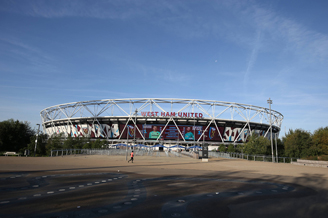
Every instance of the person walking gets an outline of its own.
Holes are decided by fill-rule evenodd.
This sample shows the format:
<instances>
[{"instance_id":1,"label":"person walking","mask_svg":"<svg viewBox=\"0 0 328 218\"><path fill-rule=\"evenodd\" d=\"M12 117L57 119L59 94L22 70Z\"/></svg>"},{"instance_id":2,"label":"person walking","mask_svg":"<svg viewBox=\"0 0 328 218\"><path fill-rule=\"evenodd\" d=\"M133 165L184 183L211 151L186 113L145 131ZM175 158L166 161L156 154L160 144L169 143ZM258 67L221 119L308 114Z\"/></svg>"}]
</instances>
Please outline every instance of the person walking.
<instances>
[{"instance_id":1,"label":"person walking","mask_svg":"<svg viewBox=\"0 0 328 218\"><path fill-rule=\"evenodd\" d=\"M128 162L128 164L131 160L133 164L133 159L134 155L133 150L130 155L131 157L131 158Z\"/></svg>"}]
</instances>

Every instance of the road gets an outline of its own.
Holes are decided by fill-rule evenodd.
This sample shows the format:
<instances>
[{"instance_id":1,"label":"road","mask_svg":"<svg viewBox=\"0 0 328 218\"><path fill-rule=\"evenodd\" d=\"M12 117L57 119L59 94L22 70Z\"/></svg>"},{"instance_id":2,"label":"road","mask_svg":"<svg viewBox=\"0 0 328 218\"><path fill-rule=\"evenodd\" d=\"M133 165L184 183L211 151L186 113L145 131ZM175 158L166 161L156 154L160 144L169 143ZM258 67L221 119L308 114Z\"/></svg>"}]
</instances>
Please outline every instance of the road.
<instances>
[{"instance_id":1,"label":"road","mask_svg":"<svg viewBox=\"0 0 328 218\"><path fill-rule=\"evenodd\" d=\"M180 157L136 156L134 163L127 163L124 156L74 155L61 157L0 157L0 217L138 217L245 217L327 217L328 211L328 169L267 162L257 162L235 159L212 158L207 162L186 157Z\"/></svg>"}]
</instances>

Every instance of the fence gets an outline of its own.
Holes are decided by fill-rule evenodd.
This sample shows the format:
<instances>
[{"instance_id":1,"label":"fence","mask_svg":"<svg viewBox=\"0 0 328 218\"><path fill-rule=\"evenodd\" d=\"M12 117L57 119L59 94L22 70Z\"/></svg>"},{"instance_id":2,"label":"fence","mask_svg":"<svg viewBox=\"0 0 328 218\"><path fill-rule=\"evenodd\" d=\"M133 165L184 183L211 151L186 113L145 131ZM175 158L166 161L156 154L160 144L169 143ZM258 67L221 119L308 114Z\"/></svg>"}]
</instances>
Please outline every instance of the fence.
<instances>
[{"instance_id":1,"label":"fence","mask_svg":"<svg viewBox=\"0 0 328 218\"><path fill-rule=\"evenodd\" d=\"M109 148L107 149L69 149L51 150L51 157L55 156L74 155L82 154L87 155L122 155L122 156L126 155L127 149L121 149ZM260 155L252 155L240 153L231 153L217 152L209 151L208 154L209 157L217 158L221 157L222 158L226 158L231 159L235 158L248 160L253 161L272 162L272 156ZM150 149L133 149L135 156L154 156L159 157L163 156L170 157L175 157L188 156L193 157L192 153L184 152L177 152L173 150L157 151ZM278 157L278 163L287 163L296 162L298 158L282 157ZM199 151L199 157L202 157L202 151ZM128 152L132 151L129 147ZM276 158L274 160L276 163Z\"/></svg>"},{"instance_id":2,"label":"fence","mask_svg":"<svg viewBox=\"0 0 328 218\"><path fill-rule=\"evenodd\" d=\"M128 152L130 153L132 149L121 149L110 148L106 149L69 149L51 150L51 157L57 156L76 155L102 155L125 156ZM149 149L133 149L135 157L136 156L154 156L159 157L163 156L170 157L181 157L181 154L177 152L170 150L172 151L156 151Z\"/></svg>"},{"instance_id":3,"label":"fence","mask_svg":"<svg viewBox=\"0 0 328 218\"><path fill-rule=\"evenodd\" d=\"M264 155L252 155L240 153L233 153L215 152L211 151L207 153L209 153L209 157L219 158L218 157L233 159L231 158L235 158L242 159L253 161L272 162L272 156ZM274 162L277 162L277 158L278 159L278 163L290 163L294 161L297 161L297 158L292 157L277 157L279 158L274 157Z\"/></svg>"}]
</instances>

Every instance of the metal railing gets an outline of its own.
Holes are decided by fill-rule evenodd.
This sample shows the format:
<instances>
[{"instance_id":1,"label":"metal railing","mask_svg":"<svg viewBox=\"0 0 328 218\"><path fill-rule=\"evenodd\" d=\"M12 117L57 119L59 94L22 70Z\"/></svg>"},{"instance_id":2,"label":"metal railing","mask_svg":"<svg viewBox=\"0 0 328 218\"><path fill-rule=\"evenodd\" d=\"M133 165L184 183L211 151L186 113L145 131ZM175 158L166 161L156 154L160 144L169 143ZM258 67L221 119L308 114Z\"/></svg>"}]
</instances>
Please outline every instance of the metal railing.
<instances>
[{"instance_id":1,"label":"metal railing","mask_svg":"<svg viewBox=\"0 0 328 218\"><path fill-rule=\"evenodd\" d=\"M106 149L67 149L51 150L51 157L55 156L78 155L97 155L122 156L126 155L126 151L131 152L132 149L130 147L128 150L124 149L108 148ZM272 156L266 155L252 155L240 153L234 153L217 152L209 151L207 156L214 158L224 158L233 159L235 158L248 160L253 161L272 162ZM173 157L177 157L188 156L192 157L192 154L188 155L188 152L179 152L172 150L158 151L150 149L133 149L135 156L140 156ZM298 158L284 157L278 157L278 163L287 163L296 162ZM199 157L202 157L202 151L199 151ZM274 161L276 162L276 157Z\"/></svg>"},{"instance_id":2,"label":"metal railing","mask_svg":"<svg viewBox=\"0 0 328 218\"><path fill-rule=\"evenodd\" d=\"M65 149L51 150L51 152L50 156L53 157L57 156L78 155L100 155L119 156L125 156L127 151L129 153L133 150L129 148L128 150L124 149L107 148L105 149ZM163 156L170 157L181 157L181 154L172 150L170 152L169 150L163 151L158 151L150 149L133 149L134 155L137 156L150 156L163 157Z\"/></svg>"},{"instance_id":3,"label":"metal railing","mask_svg":"<svg viewBox=\"0 0 328 218\"><path fill-rule=\"evenodd\" d=\"M232 153L219 152L215 152L211 151L209 152L208 153L209 157L219 158L218 157L233 159L231 158L235 158L242 159L253 161L272 162L272 156L266 155L253 155L240 153L230 152ZM278 159L278 163L287 163L296 162L298 158L290 157L277 157L279 158L274 157L274 162L277 162L277 158Z\"/></svg>"}]
</instances>

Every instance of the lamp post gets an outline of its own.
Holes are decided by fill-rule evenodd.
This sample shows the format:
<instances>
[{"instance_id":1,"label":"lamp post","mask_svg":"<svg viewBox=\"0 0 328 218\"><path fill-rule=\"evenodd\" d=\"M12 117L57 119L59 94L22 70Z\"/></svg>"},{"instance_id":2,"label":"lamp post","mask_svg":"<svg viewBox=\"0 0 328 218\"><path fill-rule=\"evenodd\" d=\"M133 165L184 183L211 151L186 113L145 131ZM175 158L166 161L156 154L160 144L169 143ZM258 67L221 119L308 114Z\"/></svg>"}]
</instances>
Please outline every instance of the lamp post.
<instances>
[{"instance_id":1,"label":"lamp post","mask_svg":"<svg viewBox=\"0 0 328 218\"><path fill-rule=\"evenodd\" d=\"M127 138L126 151L126 161L127 159L127 152L128 154L127 150L129 137L129 125L127 125Z\"/></svg>"},{"instance_id":2,"label":"lamp post","mask_svg":"<svg viewBox=\"0 0 328 218\"><path fill-rule=\"evenodd\" d=\"M277 133L275 133L275 139L276 153L276 162L279 163L278 156L277 143Z\"/></svg>"},{"instance_id":3,"label":"lamp post","mask_svg":"<svg viewBox=\"0 0 328 218\"><path fill-rule=\"evenodd\" d=\"M38 130L36 136L35 145L34 156L35 158L36 153L37 143L38 137L40 126L40 124L35 124L38 125Z\"/></svg>"},{"instance_id":4,"label":"lamp post","mask_svg":"<svg viewBox=\"0 0 328 218\"><path fill-rule=\"evenodd\" d=\"M205 137L206 137L204 132L203 137L203 145L205 142Z\"/></svg>"},{"instance_id":5,"label":"lamp post","mask_svg":"<svg viewBox=\"0 0 328 218\"><path fill-rule=\"evenodd\" d=\"M203 130L203 137L202 152L202 162L208 162L208 143L205 144L205 137L208 137L204 135L206 134L205 133L208 131Z\"/></svg>"},{"instance_id":6,"label":"lamp post","mask_svg":"<svg viewBox=\"0 0 328 218\"><path fill-rule=\"evenodd\" d=\"M136 123L138 110L137 108L135 111L135 118L134 131L134 145L136 145Z\"/></svg>"},{"instance_id":7,"label":"lamp post","mask_svg":"<svg viewBox=\"0 0 328 218\"><path fill-rule=\"evenodd\" d=\"M201 130L201 131L203 134L203 144L202 142L203 146L205 142L205 137L208 137L205 135L207 131L208 130L204 131L206 130Z\"/></svg>"},{"instance_id":8,"label":"lamp post","mask_svg":"<svg viewBox=\"0 0 328 218\"><path fill-rule=\"evenodd\" d=\"M267 100L268 105L269 103L270 115L270 138L271 142L272 156L272 161L274 164L274 159L273 144L272 132L272 128L271 113L271 107L272 101L269 97L269 100Z\"/></svg>"}]
</instances>

